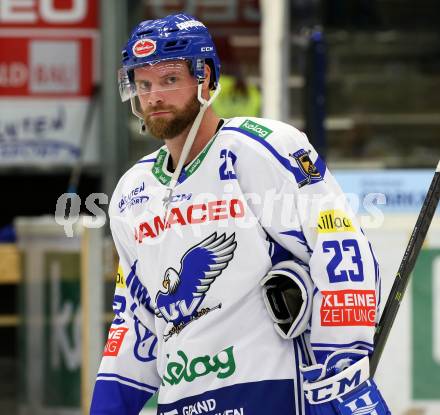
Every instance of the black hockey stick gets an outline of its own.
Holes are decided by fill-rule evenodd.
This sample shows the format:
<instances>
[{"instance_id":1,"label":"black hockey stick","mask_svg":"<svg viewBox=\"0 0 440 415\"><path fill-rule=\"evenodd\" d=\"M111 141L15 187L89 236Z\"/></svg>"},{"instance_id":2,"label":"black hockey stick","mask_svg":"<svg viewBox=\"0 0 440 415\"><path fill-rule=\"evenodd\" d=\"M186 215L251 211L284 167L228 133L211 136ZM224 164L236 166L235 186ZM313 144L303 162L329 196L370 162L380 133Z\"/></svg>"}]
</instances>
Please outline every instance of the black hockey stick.
<instances>
[{"instance_id":1,"label":"black hockey stick","mask_svg":"<svg viewBox=\"0 0 440 415\"><path fill-rule=\"evenodd\" d=\"M412 271L434 215L440 198L440 162L439 162L427 194L417 220L403 257L393 285L389 295L380 321L376 328L374 339L374 351L370 360L370 376L373 377L375 373L384 348L404 295Z\"/></svg>"}]
</instances>

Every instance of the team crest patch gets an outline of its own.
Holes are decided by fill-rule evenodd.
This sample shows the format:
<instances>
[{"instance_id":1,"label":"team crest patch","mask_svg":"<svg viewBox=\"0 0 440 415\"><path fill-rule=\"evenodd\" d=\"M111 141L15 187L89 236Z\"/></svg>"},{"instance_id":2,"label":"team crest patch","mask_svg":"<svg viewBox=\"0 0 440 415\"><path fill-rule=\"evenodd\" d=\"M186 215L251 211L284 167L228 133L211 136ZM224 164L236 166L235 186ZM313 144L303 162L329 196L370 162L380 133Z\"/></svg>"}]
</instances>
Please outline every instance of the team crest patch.
<instances>
[{"instance_id":1,"label":"team crest patch","mask_svg":"<svg viewBox=\"0 0 440 415\"><path fill-rule=\"evenodd\" d=\"M303 148L294 153L289 155L294 158L299 167L300 173L303 178L302 180L297 180L300 188L306 185L314 183L322 180L321 174L317 168L311 160L309 155L310 151L306 152Z\"/></svg>"},{"instance_id":2,"label":"team crest patch","mask_svg":"<svg viewBox=\"0 0 440 415\"><path fill-rule=\"evenodd\" d=\"M221 304L216 300L206 298L206 294L214 282L228 265L232 259L237 245L234 233L227 238L225 233L218 236L216 232L189 249L183 256L180 262L181 266L179 271L171 267L166 270L162 280L163 290L158 291L156 297L156 315L173 324L172 328L164 336L165 341L174 334L178 334L186 325L212 311L221 308Z\"/></svg>"}]
</instances>

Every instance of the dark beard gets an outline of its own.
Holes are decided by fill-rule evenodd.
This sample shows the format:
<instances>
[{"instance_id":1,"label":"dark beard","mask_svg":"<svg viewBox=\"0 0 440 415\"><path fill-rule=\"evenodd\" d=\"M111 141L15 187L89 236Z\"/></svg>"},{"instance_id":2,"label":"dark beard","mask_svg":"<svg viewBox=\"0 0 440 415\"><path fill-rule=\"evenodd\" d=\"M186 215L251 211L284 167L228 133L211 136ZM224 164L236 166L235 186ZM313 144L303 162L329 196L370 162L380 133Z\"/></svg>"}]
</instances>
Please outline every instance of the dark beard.
<instances>
[{"instance_id":1,"label":"dark beard","mask_svg":"<svg viewBox=\"0 0 440 415\"><path fill-rule=\"evenodd\" d=\"M151 119L148 115L144 115L144 122L150 134L156 138L161 140L174 138L186 130L195 119L200 109L200 103L195 95L194 95L192 99L187 103L183 109L177 110L172 107L157 107L150 109L150 112L160 111L162 110L167 111L171 111L174 116L171 120L164 118Z\"/></svg>"}]
</instances>

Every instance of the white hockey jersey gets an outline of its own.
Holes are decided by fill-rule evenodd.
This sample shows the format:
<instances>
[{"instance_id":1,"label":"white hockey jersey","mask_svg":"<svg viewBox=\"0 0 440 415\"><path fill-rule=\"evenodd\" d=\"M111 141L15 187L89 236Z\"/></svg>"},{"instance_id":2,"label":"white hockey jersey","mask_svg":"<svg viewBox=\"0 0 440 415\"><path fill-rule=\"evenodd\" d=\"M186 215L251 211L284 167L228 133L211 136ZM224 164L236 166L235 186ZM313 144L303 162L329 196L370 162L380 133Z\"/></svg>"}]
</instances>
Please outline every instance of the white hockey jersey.
<instances>
[{"instance_id":1,"label":"white hockey jersey","mask_svg":"<svg viewBox=\"0 0 440 415\"><path fill-rule=\"evenodd\" d=\"M167 169L169 156L166 146L141 160L122 177L113 195L109 210L113 237L120 259L113 306L115 314L97 378L91 414L137 414L151 394L158 390L158 414L196 414L297 415L308 413L304 400L299 366L323 362L329 353L340 348L358 348L372 351L374 330L379 302L379 281L378 266L371 248L337 183L303 133L282 122L256 118L234 118L227 120L196 158L186 166L167 204L163 201L172 173ZM294 340L284 340L276 332L264 304L260 282L273 265L285 259L293 259L309 271L314 284L312 317L305 332Z\"/></svg>"}]
</instances>

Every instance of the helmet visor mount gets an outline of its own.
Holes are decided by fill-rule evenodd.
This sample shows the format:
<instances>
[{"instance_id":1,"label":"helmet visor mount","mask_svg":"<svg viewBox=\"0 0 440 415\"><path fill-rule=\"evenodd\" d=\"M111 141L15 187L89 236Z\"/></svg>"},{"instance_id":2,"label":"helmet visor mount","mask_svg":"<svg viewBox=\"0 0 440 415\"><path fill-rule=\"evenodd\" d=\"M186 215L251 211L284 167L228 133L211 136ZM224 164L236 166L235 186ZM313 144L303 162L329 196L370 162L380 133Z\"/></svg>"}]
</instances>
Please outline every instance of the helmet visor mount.
<instances>
[{"instance_id":1,"label":"helmet visor mount","mask_svg":"<svg viewBox=\"0 0 440 415\"><path fill-rule=\"evenodd\" d=\"M149 96L153 93L160 93L165 94L173 91L196 88L199 82L190 71L190 61L185 59L172 59L171 61L163 60L142 64L128 68L121 68L118 72L118 82L121 101L125 102L135 97Z\"/></svg>"}]
</instances>

